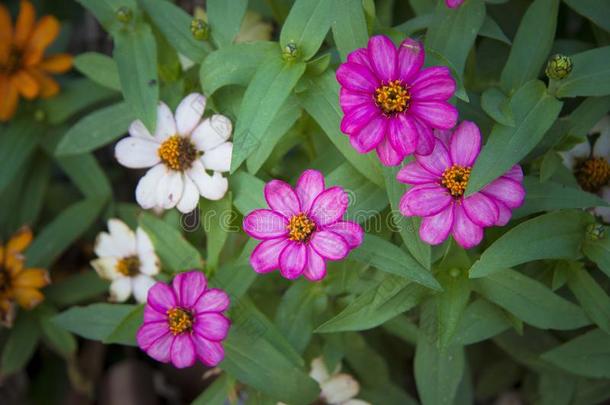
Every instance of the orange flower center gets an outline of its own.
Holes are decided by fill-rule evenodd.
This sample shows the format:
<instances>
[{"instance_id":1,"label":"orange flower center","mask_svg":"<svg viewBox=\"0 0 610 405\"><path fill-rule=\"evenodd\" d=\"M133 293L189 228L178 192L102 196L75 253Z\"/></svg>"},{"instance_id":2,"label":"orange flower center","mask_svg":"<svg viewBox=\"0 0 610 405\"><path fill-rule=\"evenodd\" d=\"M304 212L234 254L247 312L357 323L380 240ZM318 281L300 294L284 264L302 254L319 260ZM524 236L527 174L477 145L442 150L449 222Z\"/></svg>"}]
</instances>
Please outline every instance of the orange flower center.
<instances>
[{"instance_id":1,"label":"orange flower center","mask_svg":"<svg viewBox=\"0 0 610 405\"><path fill-rule=\"evenodd\" d=\"M453 165L444 171L441 177L441 183L450 193L454 198L462 197L467 187L471 171L471 167L466 167L459 165Z\"/></svg>"},{"instance_id":2,"label":"orange flower center","mask_svg":"<svg viewBox=\"0 0 610 405\"><path fill-rule=\"evenodd\" d=\"M376 89L375 94L375 101L377 105L386 115L390 115L402 112L408 109L410 102L411 96L407 88L402 85L400 80L395 80Z\"/></svg>"},{"instance_id":3,"label":"orange flower center","mask_svg":"<svg viewBox=\"0 0 610 405\"><path fill-rule=\"evenodd\" d=\"M184 171L190 168L193 162L195 161L199 154L194 144L188 139L177 135L173 135L164 141L158 149L158 154L162 162L171 169L177 171Z\"/></svg>"},{"instance_id":4,"label":"orange flower center","mask_svg":"<svg viewBox=\"0 0 610 405\"><path fill-rule=\"evenodd\" d=\"M311 235L315 230L316 226L314 222L304 214L302 213L297 215L293 215L290 219L287 229L289 230L289 239L293 241L300 242L304 242L308 240Z\"/></svg>"},{"instance_id":5,"label":"orange flower center","mask_svg":"<svg viewBox=\"0 0 610 405\"><path fill-rule=\"evenodd\" d=\"M18 49L14 47L11 47L8 57L4 64L0 64L0 73L9 75L15 73L21 67L22 52Z\"/></svg>"},{"instance_id":6,"label":"orange flower center","mask_svg":"<svg viewBox=\"0 0 610 405\"><path fill-rule=\"evenodd\" d=\"M135 255L123 258L119 260L116 266L116 270L123 275L131 277L137 275L139 272L140 266L140 262L139 258Z\"/></svg>"},{"instance_id":7,"label":"orange flower center","mask_svg":"<svg viewBox=\"0 0 610 405\"><path fill-rule=\"evenodd\" d=\"M167 310L167 314L170 332L174 335L178 335L185 332L191 331L193 324L193 316L191 312L179 307L175 307Z\"/></svg>"},{"instance_id":8,"label":"orange flower center","mask_svg":"<svg viewBox=\"0 0 610 405\"><path fill-rule=\"evenodd\" d=\"M610 166L604 158L591 158L581 162L576 168L576 177L579 184L584 190L591 192L597 192L610 181Z\"/></svg>"}]
</instances>

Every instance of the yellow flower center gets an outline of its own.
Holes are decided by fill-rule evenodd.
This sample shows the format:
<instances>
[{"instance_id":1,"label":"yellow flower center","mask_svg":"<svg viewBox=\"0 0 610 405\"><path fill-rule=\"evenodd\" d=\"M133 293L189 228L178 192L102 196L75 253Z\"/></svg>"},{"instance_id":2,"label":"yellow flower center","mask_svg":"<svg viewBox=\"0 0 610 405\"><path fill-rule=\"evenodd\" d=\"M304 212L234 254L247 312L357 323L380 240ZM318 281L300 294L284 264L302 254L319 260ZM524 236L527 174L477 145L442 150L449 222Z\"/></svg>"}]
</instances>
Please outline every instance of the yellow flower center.
<instances>
[{"instance_id":1,"label":"yellow flower center","mask_svg":"<svg viewBox=\"0 0 610 405\"><path fill-rule=\"evenodd\" d=\"M177 135L173 135L164 141L158 149L158 154L162 162L171 169L177 171L184 171L190 168L193 162L195 161L199 154L194 144L188 139Z\"/></svg>"},{"instance_id":2,"label":"yellow flower center","mask_svg":"<svg viewBox=\"0 0 610 405\"><path fill-rule=\"evenodd\" d=\"M441 179L441 183L450 193L454 198L462 197L467 187L469 178L471 171L471 167L466 167L459 165L453 165L445 170L442 175Z\"/></svg>"},{"instance_id":3,"label":"yellow flower center","mask_svg":"<svg viewBox=\"0 0 610 405\"><path fill-rule=\"evenodd\" d=\"M315 230L316 226L314 222L304 214L302 212L301 214L295 215L291 217L287 228L289 231L289 239L293 241L304 242L308 240L311 235Z\"/></svg>"},{"instance_id":4,"label":"yellow flower center","mask_svg":"<svg viewBox=\"0 0 610 405\"><path fill-rule=\"evenodd\" d=\"M610 166L604 158L592 158L585 160L578 165L577 164L576 177L578 182L583 189L590 192L597 192L610 181Z\"/></svg>"},{"instance_id":5,"label":"yellow flower center","mask_svg":"<svg viewBox=\"0 0 610 405\"><path fill-rule=\"evenodd\" d=\"M131 256L120 259L116 265L116 270L123 275L131 277L136 275L139 273L140 265L140 260L136 255Z\"/></svg>"},{"instance_id":6,"label":"yellow flower center","mask_svg":"<svg viewBox=\"0 0 610 405\"><path fill-rule=\"evenodd\" d=\"M191 312L184 309L176 307L167 310L167 314L170 332L174 335L177 335L186 332L191 331L193 324L193 316Z\"/></svg>"},{"instance_id":7,"label":"yellow flower center","mask_svg":"<svg viewBox=\"0 0 610 405\"><path fill-rule=\"evenodd\" d=\"M407 88L402 85L400 80L395 80L376 89L375 94L375 101L377 105L386 115L390 115L402 112L408 109L410 102L411 96Z\"/></svg>"}]
</instances>

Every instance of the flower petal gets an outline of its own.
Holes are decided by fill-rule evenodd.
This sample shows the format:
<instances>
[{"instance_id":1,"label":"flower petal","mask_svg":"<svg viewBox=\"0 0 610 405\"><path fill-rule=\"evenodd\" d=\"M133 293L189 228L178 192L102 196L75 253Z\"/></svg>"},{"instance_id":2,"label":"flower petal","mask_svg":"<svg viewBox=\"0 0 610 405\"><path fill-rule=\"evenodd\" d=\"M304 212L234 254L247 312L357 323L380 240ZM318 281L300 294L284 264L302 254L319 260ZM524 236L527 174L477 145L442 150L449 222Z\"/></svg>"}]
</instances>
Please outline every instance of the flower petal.
<instances>
[{"instance_id":1,"label":"flower petal","mask_svg":"<svg viewBox=\"0 0 610 405\"><path fill-rule=\"evenodd\" d=\"M222 176L219 172L216 172L211 176L207 174L203 165L198 159L187 172L187 174L197 187L202 197L211 200L219 200L223 198L228 189L228 180Z\"/></svg>"},{"instance_id":2,"label":"flower petal","mask_svg":"<svg viewBox=\"0 0 610 405\"><path fill-rule=\"evenodd\" d=\"M205 292L207 285L207 281L202 271L194 270L190 271L181 273L174 277L172 284L172 286L178 306L186 308L192 308L200 297Z\"/></svg>"},{"instance_id":3,"label":"flower petal","mask_svg":"<svg viewBox=\"0 0 610 405\"><path fill-rule=\"evenodd\" d=\"M50 277L48 272L46 269L38 268L29 268L24 270L19 273L13 278L12 285L15 287L30 288L34 288L39 289L46 286L50 283Z\"/></svg>"},{"instance_id":4,"label":"flower petal","mask_svg":"<svg viewBox=\"0 0 610 405\"><path fill-rule=\"evenodd\" d=\"M523 176L523 171L520 165L516 164L518 165L515 165L505 173L501 176L515 181L522 184L524 175Z\"/></svg>"},{"instance_id":5,"label":"flower petal","mask_svg":"<svg viewBox=\"0 0 610 405\"><path fill-rule=\"evenodd\" d=\"M454 209L452 204L437 214L436 215L423 218L419 230L419 234L422 240L430 244L435 245L442 243L448 236L454 221Z\"/></svg>"},{"instance_id":6,"label":"flower petal","mask_svg":"<svg viewBox=\"0 0 610 405\"><path fill-rule=\"evenodd\" d=\"M222 312L229 308L230 303L230 299L227 293L220 289L214 288L208 290L203 293L195 304L194 308L196 313L215 312Z\"/></svg>"},{"instance_id":7,"label":"flower petal","mask_svg":"<svg viewBox=\"0 0 610 405\"><path fill-rule=\"evenodd\" d=\"M486 195L498 200L506 205L510 208L517 208L523 203L525 196L525 190L521 184L513 180L502 177L495 180L482 189L482 192Z\"/></svg>"},{"instance_id":8,"label":"flower petal","mask_svg":"<svg viewBox=\"0 0 610 405\"><path fill-rule=\"evenodd\" d=\"M412 154L416 149L419 136L417 127L411 118L406 114L398 114L388 120L388 138L392 146L399 154L406 155Z\"/></svg>"},{"instance_id":9,"label":"flower petal","mask_svg":"<svg viewBox=\"0 0 610 405\"><path fill-rule=\"evenodd\" d=\"M326 275L326 264L324 259L312 248L307 248L307 264L305 269L303 273L304 277L311 281L319 281L323 279Z\"/></svg>"},{"instance_id":10,"label":"flower petal","mask_svg":"<svg viewBox=\"0 0 610 405\"><path fill-rule=\"evenodd\" d=\"M163 313L158 311L149 305L144 305L144 324L148 323L157 322L163 322L166 330L167 330L167 324L168 318L166 313L164 311Z\"/></svg>"},{"instance_id":11,"label":"flower petal","mask_svg":"<svg viewBox=\"0 0 610 405\"><path fill-rule=\"evenodd\" d=\"M367 49L368 49L369 59L378 78L385 82L389 82L396 79L397 53L396 48L392 41L387 36L381 35L377 35L369 38Z\"/></svg>"},{"instance_id":12,"label":"flower petal","mask_svg":"<svg viewBox=\"0 0 610 405\"><path fill-rule=\"evenodd\" d=\"M39 68L49 73L60 74L66 72L72 68L74 59L72 55L64 53L59 54L55 54L46 58L39 64Z\"/></svg>"},{"instance_id":13,"label":"flower petal","mask_svg":"<svg viewBox=\"0 0 610 405\"><path fill-rule=\"evenodd\" d=\"M22 0L20 3L20 11L15 26L13 41L13 45L18 49L23 49L26 44L28 39L32 32L36 21L36 12L33 4L29 1Z\"/></svg>"},{"instance_id":14,"label":"flower petal","mask_svg":"<svg viewBox=\"0 0 610 405\"><path fill-rule=\"evenodd\" d=\"M436 140L431 128L425 124L423 124L420 120L415 118L413 121L417 129L419 137L416 152L416 154L424 156L429 154L433 152L434 146Z\"/></svg>"},{"instance_id":15,"label":"flower petal","mask_svg":"<svg viewBox=\"0 0 610 405\"><path fill-rule=\"evenodd\" d=\"M18 105L19 99L19 95L17 87L13 83L12 81L7 78L0 77L0 122L4 122L9 120L14 115Z\"/></svg>"},{"instance_id":16,"label":"flower petal","mask_svg":"<svg viewBox=\"0 0 610 405\"><path fill-rule=\"evenodd\" d=\"M265 240L257 245L250 257L250 263L256 273L267 273L279 268L279 257L282 251L290 241L284 238L273 239Z\"/></svg>"},{"instance_id":17,"label":"flower petal","mask_svg":"<svg viewBox=\"0 0 610 405\"><path fill-rule=\"evenodd\" d=\"M60 31L60 24L57 18L51 15L47 15L40 18L29 36L25 50L23 53L23 63L27 66L33 66L37 64L41 61L46 49L57 37Z\"/></svg>"},{"instance_id":18,"label":"flower petal","mask_svg":"<svg viewBox=\"0 0 610 405\"><path fill-rule=\"evenodd\" d=\"M396 151L392 146L386 135L376 148L376 152L381 162L385 166L396 166L400 164L403 160L404 156Z\"/></svg>"},{"instance_id":19,"label":"flower petal","mask_svg":"<svg viewBox=\"0 0 610 405\"><path fill-rule=\"evenodd\" d=\"M387 129L388 121L385 117L378 115L367 123L368 124L350 136L350 141L353 147L360 153L367 153L376 148L376 147L383 139Z\"/></svg>"},{"instance_id":20,"label":"flower petal","mask_svg":"<svg viewBox=\"0 0 610 405\"><path fill-rule=\"evenodd\" d=\"M343 373L333 375L327 380L320 384L321 391L321 397L323 397L328 404L342 404L346 401L354 397L358 394L360 388L358 382L350 375Z\"/></svg>"},{"instance_id":21,"label":"flower petal","mask_svg":"<svg viewBox=\"0 0 610 405\"><path fill-rule=\"evenodd\" d=\"M168 138L172 136L177 134L177 128L172 111L170 109L165 103L159 102L157 109L157 120L155 132L154 137L158 142L162 142Z\"/></svg>"},{"instance_id":22,"label":"flower petal","mask_svg":"<svg viewBox=\"0 0 610 405\"><path fill-rule=\"evenodd\" d=\"M338 221L324 228L324 230L333 232L337 234L343 238L347 242L350 249L356 248L362 243L364 232L361 226L355 222L347 221Z\"/></svg>"},{"instance_id":23,"label":"flower petal","mask_svg":"<svg viewBox=\"0 0 610 405\"><path fill-rule=\"evenodd\" d=\"M416 115L422 121L432 127L440 129L448 129L452 128L456 125L458 118L458 111L454 106L444 101L417 101L413 100L409 108L409 112Z\"/></svg>"},{"instance_id":24,"label":"flower petal","mask_svg":"<svg viewBox=\"0 0 610 405\"><path fill-rule=\"evenodd\" d=\"M146 303L147 299L148 292L153 285L155 284L155 280L151 277L146 275L141 274L136 276L132 280L132 288L134 297L138 303Z\"/></svg>"},{"instance_id":25,"label":"flower petal","mask_svg":"<svg viewBox=\"0 0 610 405\"><path fill-rule=\"evenodd\" d=\"M184 187L184 183L182 178L183 173L170 170L160 179L156 192L156 205L165 209L170 209L176 206L176 205L181 198Z\"/></svg>"},{"instance_id":26,"label":"flower petal","mask_svg":"<svg viewBox=\"0 0 610 405\"><path fill-rule=\"evenodd\" d=\"M125 167L137 169L142 168L147 168L155 165L160 162L160 158L157 152L159 147L157 143L143 139L142 138L129 136L118 142L115 147L115 156L119 163Z\"/></svg>"},{"instance_id":27,"label":"flower petal","mask_svg":"<svg viewBox=\"0 0 610 405\"><path fill-rule=\"evenodd\" d=\"M435 184L423 185L412 187L406 194L407 197L406 202L410 213L420 216L430 216L438 213L445 209L454 200L450 194L445 188Z\"/></svg>"},{"instance_id":28,"label":"flower petal","mask_svg":"<svg viewBox=\"0 0 610 405\"><path fill-rule=\"evenodd\" d=\"M119 277L112 281L109 288L110 294L109 300L113 302L125 302L130 296L132 292L131 277Z\"/></svg>"},{"instance_id":29,"label":"flower petal","mask_svg":"<svg viewBox=\"0 0 610 405\"><path fill-rule=\"evenodd\" d=\"M100 277L100 278L111 281L120 278L124 276L117 271L116 267L119 260L115 257L101 257L90 262L91 265Z\"/></svg>"},{"instance_id":30,"label":"flower petal","mask_svg":"<svg viewBox=\"0 0 610 405\"><path fill-rule=\"evenodd\" d=\"M185 213L189 213L193 211L197 206L199 202L200 193L197 187L193 181L187 176L183 176L184 186L183 192L181 197L176 207L180 212Z\"/></svg>"},{"instance_id":31,"label":"flower petal","mask_svg":"<svg viewBox=\"0 0 610 405\"><path fill-rule=\"evenodd\" d=\"M195 318L194 328L196 333L212 341L221 341L226 338L230 327L230 320L221 314L216 312L208 312L206 313L198 314Z\"/></svg>"},{"instance_id":32,"label":"flower petal","mask_svg":"<svg viewBox=\"0 0 610 405\"><path fill-rule=\"evenodd\" d=\"M301 210L306 213L308 213L315 198L324 190L325 186L324 176L317 170L308 169L303 172L296 183L296 193L300 203Z\"/></svg>"},{"instance_id":33,"label":"flower petal","mask_svg":"<svg viewBox=\"0 0 610 405\"><path fill-rule=\"evenodd\" d=\"M438 175L433 174L427 170L416 161L412 161L401 168L397 175L397 180L402 183L408 184L419 185L433 183L438 183L439 179Z\"/></svg>"},{"instance_id":34,"label":"flower petal","mask_svg":"<svg viewBox=\"0 0 610 405\"><path fill-rule=\"evenodd\" d=\"M481 146L481 137L479 128L475 123L468 121L463 121L455 130L450 139L449 149L451 158L454 164L470 167L473 165L480 152Z\"/></svg>"},{"instance_id":35,"label":"flower petal","mask_svg":"<svg viewBox=\"0 0 610 405\"><path fill-rule=\"evenodd\" d=\"M195 354L195 348L191 338L189 334L185 333L175 336L175 337L171 347L171 361L175 368L184 368L192 366L195 364L196 357Z\"/></svg>"},{"instance_id":36,"label":"flower petal","mask_svg":"<svg viewBox=\"0 0 610 405\"><path fill-rule=\"evenodd\" d=\"M472 222L462 207L462 206L455 204L454 215L455 216L453 225L452 234L457 243L464 248L469 249L479 244L483 237L483 228Z\"/></svg>"},{"instance_id":37,"label":"flower petal","mask_svg":"<svg viewBox=\"0 0 610 405\"><path fill-rule=\"evenodd\" d=\"M443 174L445 170L453 165L451 158L447 149L442 142L436 140L432 153L425 155L415 155L418 164L431 173L439 177Z\"/></svg>"},{"instance_id":38,"label":"flower petal","mask_svg":"<svg viewBox=\"0 0 610 405\"><path fill-rule=\"evenodd\" d=\"M206 103L206 97L198 93L191 93L181 101L177 108L175 118L178 134L185 136L190 135L200 121L205 109Z\"/></svg>"},{"instance_id":39,"label":"flower petal","mask_svg":"<svg viewBox=\"0 0 610 405\"><path fill-rule=\"evenodd\" d=\"M243 221L243 228L246 233L253 238L265 240L266 239L271 239L287 235L288 231L288 219L275 211L266 209L258 209L248 214Z\"/></svg>"},{"instance_id":40,"label":"flower petal","mask_svg":"<svg viewBox=\"0 0 610 405\"><path fill-rule=\"evenodd\" d=\"M231 164L231 159L233 148L233 144L230 142L226 142L218 146L205 152L201 159L203 164L206 169L212 170L220 172L229 172Z\"/></svg>"},{"instance_id":41,"label":"flower petal","mask_svg":"<svg viewBox=\"0 0 610 405\"><path fill-rule=\"evenodd\" d=\"M136 138L140 138L145 140L154 142L158 142L150 133L146 127L141 120L134 120L130 125L128 131L131 136Z\"/></svg>"},{"instance_id":42,"label":"flower petal","mask_svg":"<svg viewBox=\"0 0 610 405\"><path fill-rule=\"evenodd\" d=\"M143 350L147 350L157 341L161 338L170 333L166 322L145 322L139 329L136 335L136 339L139 347Z\"/></svg>"},{"instance_id":43,"label":"flower petal","mask_svg":"<svg viewBox=\"0 0 610 405\"><path fill-rule=\"evenodd\" d=\"M224 350L221 344L222 343L210 341L196 333L192 335L194 342L195 349L197 356L201 362L210 367L214 367L218 365L224 358Z\"/></svg>"},{"instance_id":44,"label":"flower petal","mask_svg":"<svg viewBox=\"0 0 610 405\"><path fill-rule=\"evenodd\" d=\"M349 252L349 246L345 239L339 235L333 232L324 230L324 231L315 232L312 236L310 243L317 253L323 257L330 260L340 260L346 257Z\"/></svg>"},{"instance_id":45,"label":"flower petal","mask_svg":"<svg viewBox=\"0 0 610 405\"><path fill-rule=\"evenodd\" d=\"M368 93L373 94L379 84L379 80L375 76L368 68L362 65L347 62L340 65L336 73L336 78L342 86L352 91Z\"/></svg>"},{"instance_id":46,"label":"flower petal","mask_svg":"<svg viewBox=\"0 0 610 405\"><path fill-rule=\"evenodd\" d=\"M279 258L279 262L280 272L282 276L288 279L297 279L303 272L307 263L307 246L302 243L296 243L292 242L287 244L281 252Z\"/></svg>"},{"instance_id":47,"label":"flower petal","mask_svg":"<svg viewBox=\"0 0 610 405\"><path fill-rule=\"evenodd\" d=\"M157 204L157 186L162 178L166 176L169 170L163 164L159 164L148 170L145 176L140 179L136 188L135 195L136 193L136 200L143 209L149 209L155 207Z\"/></svg>"},{"instance_id":48,"label":"flower petal","mask_svg":"<svg viewBox=\"0 0 610 405\"><path fill-rule=\"evenodd\" d=\"M210 118L206 119L194 130L191 138L198 150L208 151L220 145L228 140L232 132L232 123L227 117L217 114L213 114Z\"/></svg>"},{"instance_id":49,"label":"flower petal","mask_svg":"<svg viewBox=\"0 0 610 405\"><path fill-rule=\"evenodd\" d=\"M494 225L499 226L503 226L507 224L510 220L512 215L512 212L510 208L509 208L503 203L497 200L494 201L499 211L498 219Z\"/></svg>"},{"instance_id":50,"label":"flower petal","mask_svg":"<svg viewBox=\"0 0 610 405\"><path fill-rule=\"evenodd\" d=\"M359 132L363 128L367 126L371 121L377 118L382 118L379 110L371 101L370 103L363 105L348 112L347 111L341 121L340 128L343 133L347 134L351 134Z\"/></svg>"},{"instance_id":51,"label":"flower petal","mask_svg":"<svg viewBox=\"0 0 610 405\"><path fill-rule=\"evenodd\" d=\"M374 104L370 94L366 94L358 92L354 92L347 89L341 86L340 91L339 99L341 108L346 114L350 112L354 111L364 106L369 105L374 106Z\"/></svg>"},{"instance_id":52,"label":"flower petal","mask_svg":"<svg viewBox=\"0 0 610 405\"><path fill-rule=\"evenodd\" d=\"M154 309L162 313L166 313L170 309L177 306L176 296L171 288L166 284L162 282L157 282L149 291L147 299L148 304Z\"/></svg>"},{"instance_id":53,"label":"flower petal","mask_svg":"<svg viewBox=\"0 0 610 405\"><path fill-rule=\"evenodd\" d=\"M265 185L264 192L265 198L271 209L289 218L301 212L301 208L298 197L290 185L283 181L279 180L272 180Z\"/></svg>"},{"instance_id":54,"label":"flower petal","mask_svg":"<svg viewBox=\"0 0 610 405\"><path fill-rule=\"evenodd\" d=\"M163 363L167 363L170 362L172 345L175 338L173 334L168 331L168 333L159 338L155 341L146 349L146 353L151 357L156 360Z\"/></svg>"},{"instance_id":55,"label":"flower petal","mask_svg":"<svg viewBox=\"0 0 610 405\"><path fill-rule=\"evenodd\" d=\"M347 193L340 187L335 186L327 189L316 197L312 204L310 212L310 217L315 221L318 226L323 226L334 223L342 218L349 204L349 199Z\"/></svg>"},{"instance_id":56,"label":"flower petal","mask_svg":"<svg viewBox=\"0 0 610 405\"><path fill-rule=\"evenodd\" d=\"M499 211L497 206L493 200L482 193L476 193L463 199L462 203L464 211L473 222L479 226L484 227L492 226L498 221Z\"/></svg>"},{"instance_id":57,"label":"flower petal","mask_svg":"<svg viewBox=\"0 0 610 405\"><path fill-rule=\"evenodd\" d=\"M579 159L588 158L591 153L591 148L589 140L585 140L587 141L578 144L568 151L566 152L560 152L564 165L570 169L574 169L576 164Z\"/></svg>"},{"instance_id":58,"label":"flower petal","mask_svg":"<svg viewBox=\"0 0 610 405\"><path fill-rule=\"evenodd\" d=\"M347 62L352 63L359 64L365 67L373 73L374 70L371 64L369 54L367 48L359 48L347 55Z\"/></svg>"},{"instance_id":59,"label":"flower petal","mask_svg":"<svg viewBox=\"0 0 610 405\"><path fill-rule=\"evenodd\" d=\"M421 69L424 63L425 53L422 44L418 41L408 38L400 44L398 54L398 76L404 83L408 84Z\"/></svg>"},{"instance_id":60,"label":"flower petal","mask_svg":"<svg viewBox=\"0 0 610 405\"><path fill-rule=\"evenodd\" d=\"M449 68L442 66L434 66L421 70L412 82L411 93L414 100L438 100L445 101L453 97L456 90L456 83L452 76Z\"/></svg>"}]
</instances>

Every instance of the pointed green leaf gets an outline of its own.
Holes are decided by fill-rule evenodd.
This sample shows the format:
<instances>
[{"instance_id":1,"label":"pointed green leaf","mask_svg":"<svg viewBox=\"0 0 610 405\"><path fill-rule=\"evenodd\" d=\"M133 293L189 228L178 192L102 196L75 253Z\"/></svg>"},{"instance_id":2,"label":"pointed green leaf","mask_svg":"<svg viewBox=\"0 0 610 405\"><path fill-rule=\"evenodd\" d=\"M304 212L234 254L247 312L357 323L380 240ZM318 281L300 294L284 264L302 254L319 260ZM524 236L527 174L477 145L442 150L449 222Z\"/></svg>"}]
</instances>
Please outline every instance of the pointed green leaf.
<instances>
[{"instance_id":1,"label":"pointed green leaf","mask_svg":"<svg viewBox=\"0 0 610 405\"><path fill-rule=\"evenodd\" d=\"M208 0L206 4L206 9L211 31L211 35L217 45L221 48L232 43L235 37L238 33L248 4L248 0Z\"/></svg>"},{"instance_id":2,"label":"pointed green leaf","mask_svg":"<svg viewBox=\"0 0 610 405\"><path fill-rule=\"evenodd\" d=\"M557 96L562 98L567 97L594 96L604 96L610 94L610 46L607 46L586 51L572 56L573 66L572 72L564 79L558 82L557 87Z\"/></svg>"},{"instance_id":3,"label":"pointed green leaf","mask_svg":"<svg viewBox=\"0 0 610 405\"><path fill-rule=\"evenodd\" d=\"M280 36L280 45L283 50L288 43L293 43L297 46L299 58L306 61L315 55L322 43L331 25L333 13L334 1L330 0L296 0L283 26Z\"/></svg>"},{"instance_id":4,"label":"pointed green leaf","mask_svg":"<svg viewBox=\"0 0 610 405\"><path fill-rule=\"evenodd\" d=\"M75 306L57 315L53 318L53 322L66 330L88 339L102 341L110 335L126 316L130 314L136 306L133 305L121 304L96 303L86 306Z\"/></svg>"},{"instance_id":5,"label":"pointed green leaf","mask_svg":"<svg viewBox=\"0 0 610 405\"><path fill-rule=\"evenodd\" d=\"M334 11L332 25L333 38L341 56L341 60L345 61L349 53L359 48L366 47L369 35L363 8L362 0L334 0Z\"/></svg>"},{"instance_id":6,"label":"pointed green leaf","mask_svg":"<svg viewBox=\"0 0 610 405\"><path fill-rule=\"evenodd\" d=\"M581 307L592 321L601 329L610 335L610 299L604 290L593 278L583 266L573 265L569 270L568 286L581 305Z\"/></svg>"},{"instance_id":7,"label":"pointed green leaf","mask_svg":"<svg viewBox=\"0 0 610 405\"><path fill-rule=\"evenodd\" d=\"M116 63L112 58L102 54L94 52L86 52L75 57L74 62L74 67L84 75L93 81L107 88L120 91L121 87L118 70Z\"/></svg>"},{"instance_id":8,"label":"pointed green leaf","mask_svg":"<svg viewBox=\"0 0 610 405\"><path fill-rule=\"evenodd\" d=\"M599 329L594 329L544 353L541 358L548 361L554 365L570 373L592 378L610 378L610 336Z\"/></svg>"}]
</instances>

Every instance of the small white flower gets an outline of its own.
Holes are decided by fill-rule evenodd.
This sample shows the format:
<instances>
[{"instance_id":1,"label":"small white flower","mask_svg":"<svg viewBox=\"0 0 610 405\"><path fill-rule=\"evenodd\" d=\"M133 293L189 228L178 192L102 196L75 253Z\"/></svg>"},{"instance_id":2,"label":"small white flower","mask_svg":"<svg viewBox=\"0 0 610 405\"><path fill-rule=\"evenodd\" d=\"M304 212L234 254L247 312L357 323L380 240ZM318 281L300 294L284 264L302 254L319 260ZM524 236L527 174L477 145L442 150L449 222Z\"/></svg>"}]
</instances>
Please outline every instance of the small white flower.
<instances>
[{"instance_id":1,"label":"small white flower","mask_svg":"<svg viewBox=\"0 0 610 405\"><path fill-rule=\"evenodd\" d=\"M139 303L146 303L148 290L156 283L153 276L159 273L160 269L159 260L149 237L140 227L134 233L126 224L117 219L109 219L108 224L109 232L102 232L97 236L94 250L98 258L92 261L92 265L100 277L111 281L110 289L111 301L120 302L126 301L132 294Z\"/></svg>"},{"instance_id":2,"label":"small white flower","mask_svg":"<svg viewBox=\"0 0 610 405\"><path fill-rule=\"evenodd\" d=\"M120 164L126 167L138 169L151 168L140 180L136 189L136 199L142 208L147 209L155 208L168 209L175 207L183 213L188 213L196 208L200 196L212 200L220 200L228 190L228 181L220 173L229 171L233 145L228 140L232 131L232 124L226 116L214 115L201 121L206 103L206 97L194 92L181 101L174 116L167 105L161 102L158 107L156 131L152 136L140 120L133 122L129 129L130 136L119 141L115 148L115 155Z\"/></svg>"},{"instance_id":3,"label":"small white flower","mask_svg":"<svg viewBox=\"0 0 610 405\"><path fill-rule=\"evenodd\" d=\"M351 375L340 372L340 366L330 375L322 357L312 359L311 366L310 376L319 383L321 390L320 398L328 404L333 405L369 405L369 403L358 399L354 399L358 394L360 389L359 384Z\"/></svg>"}]
</instances>

